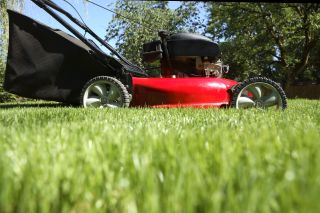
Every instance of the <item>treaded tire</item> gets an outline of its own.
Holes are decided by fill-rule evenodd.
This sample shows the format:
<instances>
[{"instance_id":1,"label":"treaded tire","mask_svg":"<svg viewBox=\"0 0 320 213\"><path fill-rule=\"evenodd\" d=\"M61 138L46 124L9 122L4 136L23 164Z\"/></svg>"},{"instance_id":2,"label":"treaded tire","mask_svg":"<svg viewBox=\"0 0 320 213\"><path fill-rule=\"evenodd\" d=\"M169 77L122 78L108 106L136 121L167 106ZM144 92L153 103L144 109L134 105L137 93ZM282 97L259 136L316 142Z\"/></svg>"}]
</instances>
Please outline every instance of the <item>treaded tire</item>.
<instances>
[{"instance_id":1,"label":"treaded tire","mask_svg":"<svg viewBox=\"0 0 320 213\"><path fill-rule=\"evenodd\" d=\"M278 97L280 97L281 101L281 103L279 107L280 108L283 110L287 108L287 99L286 95L284 91L280 85L274 81L265 77L255 77L247 79L246 80L236 85L232 90L232 100L230 106L236 108L238 108L237 104L240 93L242 93L244 89L248 88L249 85L257 84L258 83L267 84L273 87L275 91L279 92L278 93Z\"/></svg>"},{"instance_id":2,"label":"treaded tire","mask_svg":"<svg viewBox=\"0 0 320 213\"><path fill-rule=\"evenodd\" d=\"M88 88L98 82L100 82L111 85L115 86L120 94L118 99L121 99L121 102L119 106L116 107L127 107L130 105L131 97L131 96L126 88L122 83L122 82L117 79L113 77L107 76L98 76L89 80L84 86L81 93L80 98L80 105L83 107L87 107L87 106L84 99L87 97L84 97L89 95L86 93L89 93ZM98 107L101 108L108 108L108 106L104 105L102 105Z\"/></svg>"}]
</instances>

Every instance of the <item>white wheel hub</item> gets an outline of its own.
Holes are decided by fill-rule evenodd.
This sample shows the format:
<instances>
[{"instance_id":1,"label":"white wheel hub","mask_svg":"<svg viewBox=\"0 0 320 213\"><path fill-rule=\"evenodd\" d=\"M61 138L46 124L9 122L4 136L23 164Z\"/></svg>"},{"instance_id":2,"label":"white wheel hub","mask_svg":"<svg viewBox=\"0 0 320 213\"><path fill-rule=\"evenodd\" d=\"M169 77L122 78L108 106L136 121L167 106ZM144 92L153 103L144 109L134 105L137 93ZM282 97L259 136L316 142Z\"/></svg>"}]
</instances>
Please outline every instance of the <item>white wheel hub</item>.
<instances>
[{"instance_id":1,"label":"white wheel hub","mask_svg":"<svg viewBox=\"0 0 320 213\"><path fill-rule=\"evenodd\" d=\"M278 108L282 106L282 101L279 93L276 88L269 84L262 82L257 82L248 85L241 90L237 98L236 107L237 108L249 108L254 107L259 108L276 107Z\"/></svg>"},{"instance_id":2,"label":"white wheel hub","mask_svg":"<svg viewBox=\"0 0 320 213\"><path fill-rule=\"evenodd\" d=\"M106 107L111 108L117 108L122 106L123 102L123 98L121 92L121 88L119 88L119 86L112 82L107 80L99 80L95 82L94 82L86 88L83 98L83 103L84 107L91 107L102 108Z\"/></svg>"}]
</instances>

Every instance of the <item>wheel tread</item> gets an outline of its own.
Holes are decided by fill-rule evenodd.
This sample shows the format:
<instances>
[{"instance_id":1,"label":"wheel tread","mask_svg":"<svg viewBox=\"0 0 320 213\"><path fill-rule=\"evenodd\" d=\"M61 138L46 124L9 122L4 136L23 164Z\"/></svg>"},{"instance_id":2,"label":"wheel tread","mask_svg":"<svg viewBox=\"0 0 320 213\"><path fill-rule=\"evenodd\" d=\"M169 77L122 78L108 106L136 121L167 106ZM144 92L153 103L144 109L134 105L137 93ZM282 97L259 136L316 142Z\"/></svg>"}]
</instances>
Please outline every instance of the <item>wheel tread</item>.
<instances>
[{"instance_id":1,"label":"wheel tread","mask_svg":"<svg viewBox=\"0 0 320 213\"><path fill-rule=\"evenodd\" d=\"M113 77L107 76L98 76L89 80L84 86L81 92L80 99L80 105L84 107L83 98L87 88L94 82L101 80L106 80L111 82L112 83L113 83L121 88L121 90L120 90L122 94L121 93L123 100L123 106L121 107L129 107L130 103L130 95L128 91L121 81Z\"/></svg>"},{"instance_id":2,"label":"wheel tread","mask_svg":"<svg viewBox=\"0 0 320 213\"><path fill-rule=\"evenodd\" d=\"M280 85L274 81L268 78L264 77L255 77L247 79L246 80L238 84L233 88L232 93L232 98L230 106L232 107L236 107L237 98L239 94L242 90L243 88L252 83L263 82L263 83L267 83L275 87L278 92L279 92L282 102L282 108L283 110L287 108L287 99L286 95L284 91Z\"/></svg>"}]
</instances>

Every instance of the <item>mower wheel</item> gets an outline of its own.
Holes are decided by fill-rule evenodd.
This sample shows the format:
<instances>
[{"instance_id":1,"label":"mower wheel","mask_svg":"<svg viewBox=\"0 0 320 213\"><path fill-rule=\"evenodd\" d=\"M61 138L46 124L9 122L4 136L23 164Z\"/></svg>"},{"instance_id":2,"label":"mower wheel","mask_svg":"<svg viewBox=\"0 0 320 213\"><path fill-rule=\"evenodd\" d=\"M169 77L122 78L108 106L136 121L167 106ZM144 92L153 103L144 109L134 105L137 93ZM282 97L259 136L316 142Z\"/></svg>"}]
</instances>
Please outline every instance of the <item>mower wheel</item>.
<instances>
[{"instance_id":1,"label":"mower wheel","mask_svg":"<svg viewBox=\"0 0 320 213\"><path fill-rule=\"evenodd\" d=\"M81 93L80 100L82 106L86 108L86 107L105 108L111 108L128 107L130 103L130 95L124 85L120 81L115 78L107 76L98 76L88 81L83 88Z\"/></svg>"},{"instance_id":2,"label":"mower wheel","mask_svg":"<svg viewBox=\"0 0 320 213\"><path fill-rule=\"evenodd\" d=\"M272 107L278 109L285 109L287 106L287 98L284 91L280 85L270 79L263 77L253 77L255 78L250 78L237 85L233 88L233 95L231 103L231 107L240 108L261 108L263 109Z\"/></svg>"}]
</instances>

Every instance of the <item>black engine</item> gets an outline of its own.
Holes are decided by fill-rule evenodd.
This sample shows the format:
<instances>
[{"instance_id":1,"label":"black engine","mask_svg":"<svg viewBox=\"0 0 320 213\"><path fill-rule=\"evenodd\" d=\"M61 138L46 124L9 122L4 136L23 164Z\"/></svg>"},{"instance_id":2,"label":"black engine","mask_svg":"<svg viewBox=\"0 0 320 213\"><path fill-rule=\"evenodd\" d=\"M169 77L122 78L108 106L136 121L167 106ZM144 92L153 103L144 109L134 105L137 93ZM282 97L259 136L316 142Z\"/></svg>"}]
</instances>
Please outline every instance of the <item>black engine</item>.
<instances>
[{"instance_id":1,"label":"black engine","mask_svg":"<svg viewBox=\"0 0 320 213\"><path fill-rule=\"evenodd\" d=\"M222 77L222 71L221 52L219 46L210 39L202 35L191 33L180 33L170 34L164 31L160 31L159 34L161 40L150 42L143 45L143 60L146 62L152 62L157 60L161 61L162 75L195 76L205 76Z\"/></svg>"}]
</instances>

